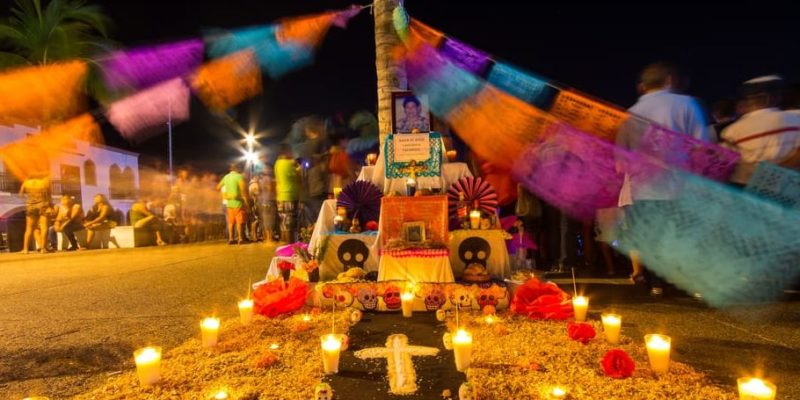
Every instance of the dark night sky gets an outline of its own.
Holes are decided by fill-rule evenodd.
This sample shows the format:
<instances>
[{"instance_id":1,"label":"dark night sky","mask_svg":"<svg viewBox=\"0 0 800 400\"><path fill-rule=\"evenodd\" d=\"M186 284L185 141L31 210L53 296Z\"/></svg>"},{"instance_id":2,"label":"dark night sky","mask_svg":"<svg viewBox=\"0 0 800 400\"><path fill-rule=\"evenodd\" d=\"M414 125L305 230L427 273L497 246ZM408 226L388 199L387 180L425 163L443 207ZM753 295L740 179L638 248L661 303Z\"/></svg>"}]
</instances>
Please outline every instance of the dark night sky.
<instances>
[{"instance_id":1,"label":"dark night sky","mask_svg":"<svg viewBox=\"0 0 800 400\"><path fill-rule=\"evenodd\" d=\"M691 80L690 92L708 102L734 94L739 82L761 74L778 73L795 80L800 78L799 16L789 2L760 2L745 6L723 3L715 4L656 1L629 3L557 1L549 2L487 0L479 2L432 0L405 0L410 14L456 38L547 77L626 107L635 101L634 81L640 68L649 62L663 60L676 62L689 72ZM347 30L333 28L319 50L316 64L279 80L265 82L265 94L237 108L237 117L242 125L257 120L258 130L266 130L276 137L284 135L292 119L308 113L351 112L360 109L374 110L376 106L373 27L371 15L365 11L354 19ZM232 28L272 22L280 17L307 14L346 7L353 1L277 0L227 0L223 1L173 0L89 0L102 5L115 22L112 37L125 46L157 43L199 35L207 28ZM191 121L176 127L174 144L177 164L195 161L223 163L237 153L232 143L238 135L204 111L203 106L193 99ZM165 134L136 147L130 147L113 134L108 134L108 143L153 156L166 156Z\"/></svg>"}]
</instances>

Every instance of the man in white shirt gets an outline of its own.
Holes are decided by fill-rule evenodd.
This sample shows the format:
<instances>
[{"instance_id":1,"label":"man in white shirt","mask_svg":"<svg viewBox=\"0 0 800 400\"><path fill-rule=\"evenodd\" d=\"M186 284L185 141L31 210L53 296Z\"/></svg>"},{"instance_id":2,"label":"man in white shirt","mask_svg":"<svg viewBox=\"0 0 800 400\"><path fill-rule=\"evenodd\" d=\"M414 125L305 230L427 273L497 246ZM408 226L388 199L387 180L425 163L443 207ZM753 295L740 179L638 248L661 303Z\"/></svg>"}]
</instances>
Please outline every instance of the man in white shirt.
<instances>
[{"instance_id":1,"label":"man in white shirt","mask_svg":"<svg viewBox=\"0 0 800 400\"><path fill-rule=\"evenodd\" d=\"M800 115L778 109L783 88L783 79L775 75L769 75L749 80L742 85L741 90L743 115L739 120L726 128L721 135L726 145L740 153L741 159L730 179L734 184L745 185L749 181L758 163L763 161L781 164L792 156L800 146Z\"/></svg>"}]
</instances>

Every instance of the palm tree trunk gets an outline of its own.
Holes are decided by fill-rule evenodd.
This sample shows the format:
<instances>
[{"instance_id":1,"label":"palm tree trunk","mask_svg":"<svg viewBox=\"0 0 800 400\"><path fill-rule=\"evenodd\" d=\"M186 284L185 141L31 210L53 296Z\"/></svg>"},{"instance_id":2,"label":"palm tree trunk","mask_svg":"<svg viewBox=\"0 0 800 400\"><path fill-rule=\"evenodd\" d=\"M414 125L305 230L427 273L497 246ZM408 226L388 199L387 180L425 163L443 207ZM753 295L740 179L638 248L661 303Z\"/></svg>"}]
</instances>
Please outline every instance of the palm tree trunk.
<instances>
[{"instance_id":1,"label":"palm tree trunk","mask_svg":"<svg viewBox=\"0 0 800 400\"><path fill-rule=\"evenodd\" d=\"M402 44L393 26L392 13L401 0L374 0L373 10L375 26L376 61L378 99L378 121L380 137L381 149L386 136L392 131L391 97L393 91L406 90L407 84L405 66L402 62L396 62L392 56L393 49Z\"/></svg>"}]
</instances>

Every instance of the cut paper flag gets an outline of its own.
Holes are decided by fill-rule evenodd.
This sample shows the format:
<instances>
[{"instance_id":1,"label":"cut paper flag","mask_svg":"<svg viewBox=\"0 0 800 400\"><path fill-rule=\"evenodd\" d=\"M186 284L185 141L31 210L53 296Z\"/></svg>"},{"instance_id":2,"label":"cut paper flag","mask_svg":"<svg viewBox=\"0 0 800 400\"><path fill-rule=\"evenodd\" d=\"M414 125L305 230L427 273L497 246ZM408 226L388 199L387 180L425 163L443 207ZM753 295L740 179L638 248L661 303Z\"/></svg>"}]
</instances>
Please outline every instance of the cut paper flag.
<instances>
[{"instance_id":1,"label":"cut paper flag","mask_svg":"<svg viewBox=\"0 0 800 400\"><path fill-rule=\"evenodd\" d=\"M174 125L189 118L189 102L190 94L189 89L180 77L157 85L111 104L107 112L108 119L119 132L123 138L132 143L140 143L166 130L168 120Z\"/></svg>"},{"instance_id":2,"label":"cut paper flag","mask_svg":"<svg viewBox=\"0 0 800 400\"><path fill-rule=\"evenodd\" d=\"M616 206L623 181L625 168L637 169L639 176L655 177L662 169L646 162L644 157L622 150L609 143L582 132L564 123L552 124L547 132L533 144L526 148L523 156L514 166L512 172L514 179L539 197L573 217L582 220L590 220L594 218L598 209Z\"/></svg>"},{"instance_id":3,"label":"cut paper flag","mask_svg":"<svg viewBox=\"0 0 800 400\"><path fill-rule=\"evenodd\" d=\"M93 117L87 113L50 127L39 133L31 135L21 140L10 143L0 148L0 155L8 171L12 173L18 180L23 180L30 176L49 174L51 161L56 160L63 155L62 151L74 149L76 140L94 143L102 143L102 135L99 127Z\"/></svg>"},{"instance_id":4,"label":"cut paper flag","mask_svg":"<svg viewBox=\"0 0 800 400\"><path fill-rule=\"evenodd\" d=\"M745 189L746 191L771 200L784 206L796 209L800 209L800 173L796 171L785 168L766 162L762 162L758 164L755 172L752 176Z\"/></svg>"},{"instance_id":5,"label":"cut paper flag","mask_svg":"<svg viewBox=\"0 0 800 400\"><path fill-rule=\"evenodd\" d=\"M445 39L445 37L443 33L417 20L412 18L410 24L410 28L412 35L409 37L416 40L421 40L436 50L440 46Z\"/></svg>"},{"instance_id":6,"label":"cut paper flag","mask_svg":"<svg viewBox=\"0 0 800 400\"><path fill-rule=\"evenodd\" d=\"M492 62L488 54L466 44L447 37L439 49L440 54L447 58L457 66L462 69L478 76L482 76Z\"/></svg>"},{"instance_id":7,"label":"cut paper flag","mask_svg":"<svg viewBox=\"0 0 800 400\"><path fill-rule=\"evenodd\" d=\"M783 294L783 289L794 281L800 272L796 267L800 254L800 212L713 181L681 172L677 174L684 190L670 201L636 202L625 214L625 228L618 231L615 237L623 251L638 250L643 263L656 274L689 293L699 293L710 305L720 307L736 304L774 300Z\"/></svg>"},{"instance_id":8,"label":"cut paper flag","mask_svg":"<svg viewBox=\"0 0 800 400\"><path fill-rule=\"evenodd\" d=\"M580 130L591 134L605 140L613 142L621 125L628 117L627 113L614 107L604 104L572 91L563 90L557 96L549 112L559 119L569 123Z\"/></svg>"},{"instance_id":9,"label":"cut paper flag","mask_svg":"<svg viewBox=\"0 0 800 400\"><path fill-rule=\"evenodd\" d=\"M191 87L205 105L214 112L222 112L248 99L260 95L262 88L261 73L254 53L249 50L244 50L210 62L202 66L191 79Z\"/></svg>"},{"instance_id":10,"label":"cut paper flag","mask_svg":"<svg viewBox=\"0 0 800 400\"><path fill-rule=\"evenodd\" d=\"M509 64L498 61L493 65L488 74L487 79L489 83L506 92L514 96L543 110L548 109L558 91L543 79L522 70Z\"/></svg>"},{"instance_id":11,"label":"cut paper flag","mask_svg":"<svg viewBox=\"0 0 800 400\"><path fill-rule=\"evenodd\" d=\"M459 105L446 115L445 119L474 152L484 159L503 169L511 169L522 155L525 148L544 132L547 127L556 121L547 114L524 102L489 85L484 85L480 91Z\"/></svg>"},{"instance_id":12,"label":"cut paper flag","mask_svg":"<svg viewBox=\"0 0 800 400\"><path fill-rule=\"evenodd\" d=\"M13 69L0 73L0 124L7 125L18 124L32 126L45 125L51 122L65 119L78 114L85 106L85 79L88 67L81 60L62 63Z\"/></svg>"},{"instance_id":13,"label":"cut paper flag","mask_svg":"<svg viewBox=\"0 0 800 400\"><path fill-rule=\"evenodd\" d=\"M116 51L100 61L102 67L104 79L108 88L113 91L137 91L164 81L187 75L195 69L203 62L204 46L202 39L192 39L185 41L132 49Z\"/></svg>"}]
</instances>

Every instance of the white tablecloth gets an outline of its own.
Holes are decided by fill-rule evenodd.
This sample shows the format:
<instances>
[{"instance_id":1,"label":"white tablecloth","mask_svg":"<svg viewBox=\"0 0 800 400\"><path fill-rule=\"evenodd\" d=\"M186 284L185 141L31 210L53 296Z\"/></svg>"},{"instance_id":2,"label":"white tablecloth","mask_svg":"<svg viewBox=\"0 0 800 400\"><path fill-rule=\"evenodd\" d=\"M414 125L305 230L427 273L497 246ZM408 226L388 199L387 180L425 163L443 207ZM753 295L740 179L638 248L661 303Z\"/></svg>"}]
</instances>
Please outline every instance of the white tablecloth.
<instances>
[{"instance_id":1,"label":"white tablecloth","mask_svg":"<svg viewBox=\"0 0 800 400\"><path fill-rule=\"evenodd\" d=\"M335 280L338 274L345 271L347 267L360 267L367 271L378 271L378 252L375 245L377 237L377 233L373 234L336 234L324 235L320 241L325 249L325 254L320 255L321 260L319 268L320 272L320 281L326 281ZM363 243L367 250L365 255L363 249L357 242ZM344 243L344 247L340 254L339 249Z\"/></svg>"},{"instance_id":2,"label":"white tablecloth","mask_svg":"<svg viewBox=\"0 0 800 400\"><path fill-rule=\"evenodd\" d=\"M319 212L318 216L308 247L310 252L315 252L321 243L322 235L325 235L333 231L334 227L334 218L336 215L336 199L328 199L323 202L323 204Z\"/></svg>"},{"instance_id":3,"label":"white tablecloth","mask_svg":"<svg viewBox=\"0 0 800 400\"><path fill-rule=\"evenodd\" d=\"M378 281L397 280L419 282L453 282L455 281L449 258L447 256L433 257L394 257L387 254L383 254L380 259Z\"/></svg>"},{"instance_id":4,"label":"white tablecloth","mask_svg":"<svg viewBox=\"0 0 800 400\"><path fill-rule=\"evenodd\" d=\"M438 189L447 190L451 184L463 177L472 176L466 163L457 162L453 163L442 163L442 175L438 177L417 177L417 189ZM375 166L363 166L357 179L371 182L383 190L385 194L394 192L398 192L402 194L406 193L406 179L385 179L385 163L382 152Z\"/></svg>"},{"instance_id":5,"label":"white tablecloth","mask_svg":"<svg viewBox=\"0 0 800 400\"><path fill-rule=\"evenodd\" d=\"M268 269L267 275L265 280L273 279L281 276L281 272L278 266L278 261L285 261L292 262L296 269L302 265L302 261L299 257L295 256L287 257L277 256L272 258L270 265Z\"/></svg>"}]
</instances>

